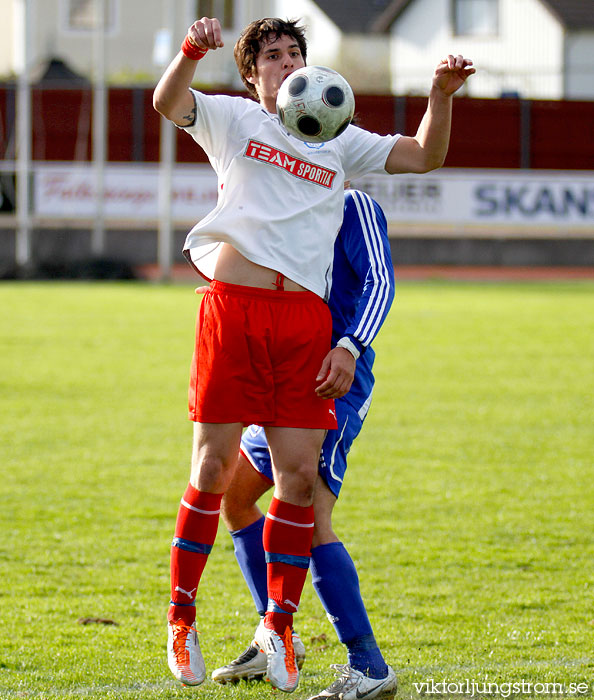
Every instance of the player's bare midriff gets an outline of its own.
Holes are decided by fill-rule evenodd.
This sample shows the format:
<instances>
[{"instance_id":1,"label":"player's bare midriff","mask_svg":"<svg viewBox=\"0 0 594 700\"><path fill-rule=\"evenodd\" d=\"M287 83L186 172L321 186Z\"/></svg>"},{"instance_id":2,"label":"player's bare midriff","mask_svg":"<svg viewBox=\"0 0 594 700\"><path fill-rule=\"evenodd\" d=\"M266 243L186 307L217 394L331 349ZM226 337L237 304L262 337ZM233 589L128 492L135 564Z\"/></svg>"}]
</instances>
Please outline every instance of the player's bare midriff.
<instances>
[{"instance_id":1,"label":"player's bare midriff","mask_svg":"<svg viewBox=\"0 0 594 700\"><path fill-rule=\"evenodd\" d=\"M250 261L229 244L225 243L222 247L216 265L214 277L217 281L247 286L268 289L277 289L276 285L278 272L274 270L257 264ZM284 291L307 291L304 287L288 278L283 278Z\"/></svg>"}]
</instances>

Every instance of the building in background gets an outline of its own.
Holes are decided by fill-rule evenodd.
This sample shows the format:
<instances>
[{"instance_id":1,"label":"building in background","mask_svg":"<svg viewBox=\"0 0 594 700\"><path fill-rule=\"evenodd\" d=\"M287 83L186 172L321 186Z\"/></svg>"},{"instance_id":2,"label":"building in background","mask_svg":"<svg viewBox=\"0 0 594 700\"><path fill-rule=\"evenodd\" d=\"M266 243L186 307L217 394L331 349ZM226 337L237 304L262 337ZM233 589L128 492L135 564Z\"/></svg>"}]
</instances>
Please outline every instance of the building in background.
<instances>
[{"instance_id":1,"label":"building in background","mask_svg":"<svg viewBox=\"0 0 594 700\"><path fill-rule=\"evenodd\" d=\"M479 71L479 77L468 82L467 95L479 97L517 96L529 99L594 99L594 0L394 0L382 19L383 25L375 28L391 32L391 90L396 94L415 94L426 82L434 67L435 59L452 52L472 57Z\"/></svg>"},{"instance_id":2,"label":"building in background","mask_svg":"<svg viewBox=\"0 0 594 700\"><path fill-rule=\"evenodd\" d=\"M356 93L390 93L392 85L390 69L391 38L388 29L381 24L382 19L392 11L393 0L306 0L296 3L291 0L277 1L281 16L295 16L296 6L300 7L302 17L308 30L308 63L328 65L346 76Z\"/></svg>"},{"instance_id":3,"label":"building in background","mask_svg":"<svg viewBox=\"0 0 594 700\"><path fill-rule=\"evenodd\" d=\"M216 16L221 20L226 50L212 52L200 67L198 78L201 84L243 89L234 61L232 48L241 30L253 19L269 16L301 17L307 27L311 45L310 62L334 65L339 55L342 37L340 29L315 3L307 0L204 0L106 0L106 72L109 83L130 84L153 84L161 75L163 68L163 56L168 54L169 41L173 54L177 51L189 25L200 16ZM92 34L97 20L95 0L33 0L33 63L39 67L38 72L53 59L61 60L78 74L92 78L93 70ZM23 0L0 0L0 15L4 20L0 35L0 79L13 79L22 63L19 37L23 35L20 7ZM384 51L381 58L382 89L389 89L386 70L388 63L388 53ZM176 26L172 37L163 29L172 25Z\"/></svg>"},{"instance_id":4,"label":"building in background","mask_svg":"<svg viewBox=\"0 0 594 700\"><path fill-rule=\"evenodd\" d=\"M105 0L106 10L106 72L109 83L154 83L162 73L162 57L170 40L172 53L176 53L189 25L199 16L218 16L222 21L224 42L232 48L240 29L254 17L270 15L274 8L275 0L137 0ZM55 58L62 60L79 74L91 77L93 72L92 34L97 20L97 3L93 0L33 0L33 63L42 65ZM0 43L0 75L6 79L18 73L20 61L19 39L22 35L21 16L19 10L22 0L0 0L0 15L5 20L1 33L5 37ZM213 52L201 67L200 77L205 84L239 86L232 50ZM167 36L163 29L172 25L176 26L172 37Z\"/></svg>"},{"instance_id":5,"label":"building in background","mask_svg":"<svg viewBox=\"0 0 594 700\"><path fill-rule=\"evenodd\" d=\"M459 53L473 58L480 74L468 83L466 95L476 97L516 96L527 99L594 99L594 0L373 0L366 2L353 0L307 0L309 5L317 5L332 22L331 31L323 23L312 31L312 52L320 51L319 44L327 44L328 62L349 77L356 89L365 92L390 92L397 95L427 94L430 80L437 61L449 53Z\"/></svg>"},{"instance_id":6,"label":"building in background","mask_svg":"<svg viewBox=\"0 0 594 700\"><path fill-rule=\"evenodd\" d=\"M28 270L28 264L55 267L104 258L135 266L159 264L162 276L167 277L172 252L179 263L186 230L217 203L218 185L203 151L159 116L152 107L153 87L196 16L220 17L226 49L209 53L197 72L197 87L230 92L243 90L231 51L241 29L252 19L265 16L301 18L308 31L310 64L330 65L348 77L357 95L357 118L362 126L378 133L414 133L426 107L426 95L436 62L448 52L463 53L474 59L479 71L456 101L455 120L445 169L429 175L370 179L356 184L380 201L388 216L399 263L594 266L594 143L591 137L594 107L594 0L0 0L0 215L0 271ZM25 133L19 99L26 93L15 79L24 61L24 45L32 52L30 149L17 146L17 135ZM109 89L104 92L95 65L103 64L97 8L105 5L105 65ZM26 2L32 13L32 39L24 43L22 17ZM105 119L93 118L101 111L100 93L105 95Z\"/></svg>"},{"instance_id":7,"label":"building in background","mask_svg":"<svg viewBox=\"0 0 594 700\"><path fill-rule=\"evenodd\" d=\"M172 4L161 0L106 0L106 20L107 74L109 82L143 84L154 83L163 70L159 55L170 41L175 52L188 26L196 17L217 16L222 20L226 50L213 52L203 63L197 76L200 84L241 89L231 49L241 29L252 19L265 16L302 17L309 33L309 62L331 66L346 76L358 93L426 94L436 62L447 53L461 53L473 58L480 74L468 84L467 95L477 97L517 96L528 99L594 99L594 0L176 0ZM93 76L91 37L96 17L95 0L34 0L34 62L41 65L59 58L82 76ZM18 72L21 50L19 38L22 34L18 9L23 0L0 0L0 15L4 19L0 47L0 77L9 78ZM162 29L172 24L168 7L174 7L174 32L171 38Z\"/></svg>"}]
</instances>

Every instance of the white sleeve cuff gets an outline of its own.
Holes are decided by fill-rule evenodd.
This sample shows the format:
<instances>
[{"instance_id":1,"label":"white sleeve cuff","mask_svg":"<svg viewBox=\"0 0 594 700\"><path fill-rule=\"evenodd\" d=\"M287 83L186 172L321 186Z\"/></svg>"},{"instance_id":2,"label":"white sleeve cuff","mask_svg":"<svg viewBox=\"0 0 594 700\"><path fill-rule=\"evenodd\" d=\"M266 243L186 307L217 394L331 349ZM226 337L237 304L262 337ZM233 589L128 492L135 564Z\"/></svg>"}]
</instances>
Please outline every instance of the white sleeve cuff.
<instances>
[{"instance_id":1,"label":"white sleeve cuff","mask_svg":"<svg viewBox=\"0 0 594 700\"><path fill-rule=\"evenodd\" d=\"M341 347L347 350L351 353L356 361L360 356L360 352L350 338L346 337L342 337L337 343L336 347Z\"/></svg>"}]
</instances>

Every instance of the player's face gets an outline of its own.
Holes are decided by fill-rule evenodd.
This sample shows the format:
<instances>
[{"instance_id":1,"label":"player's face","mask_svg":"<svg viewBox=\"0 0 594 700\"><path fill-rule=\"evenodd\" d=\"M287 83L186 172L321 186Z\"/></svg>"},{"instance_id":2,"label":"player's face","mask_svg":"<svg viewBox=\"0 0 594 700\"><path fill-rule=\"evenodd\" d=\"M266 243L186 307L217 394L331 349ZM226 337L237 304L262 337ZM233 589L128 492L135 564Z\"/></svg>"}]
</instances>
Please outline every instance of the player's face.
<instances>
[{"instance_id":1,"label":"player's face","mask_svg":"<svg viewBox=\"0 0 594 700\"><path fill-rule=\"evenodd\" d=\"M275 112L276 97L280 86L286 77L296 70L306 65L297 42L294 38L288 35L281 35L277 40L273 39L263 44L256 58L255 72L247 79L256 87L261 104L269 111Z\"/></svg>"}]
</instances>

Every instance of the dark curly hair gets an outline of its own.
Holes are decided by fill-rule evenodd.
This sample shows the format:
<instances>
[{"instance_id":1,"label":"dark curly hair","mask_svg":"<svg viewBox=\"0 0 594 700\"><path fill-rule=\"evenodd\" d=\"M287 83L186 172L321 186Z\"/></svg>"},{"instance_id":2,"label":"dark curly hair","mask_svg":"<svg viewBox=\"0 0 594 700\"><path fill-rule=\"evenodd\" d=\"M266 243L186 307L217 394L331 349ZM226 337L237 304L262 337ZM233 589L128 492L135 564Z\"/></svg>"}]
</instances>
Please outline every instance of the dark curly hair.
<instances>
[{"instance_id":1,"label":"dark curly hair","mask_svg":"<svg viewBox=\"0 0 594 700\"><path fill-rule=\"evenodd\" d=\"M263 18L252 22L244 29L234 47L234 56L241 78L249 93L254 97L258 97L255 87L247 80L247 76L251 75L255 67L257 54L261 51L263 41L274 41L284 35L295 38L305 63L307 54L307 46L304 28L298 25L299 20L284 20L277 18Z\"/></svg>"}]
</instances>

